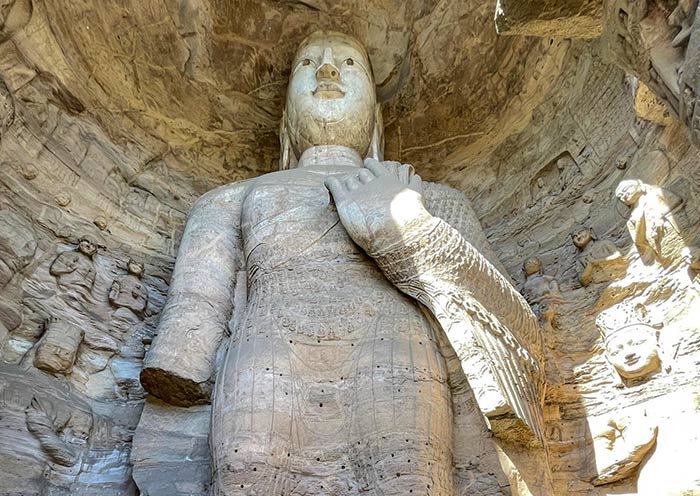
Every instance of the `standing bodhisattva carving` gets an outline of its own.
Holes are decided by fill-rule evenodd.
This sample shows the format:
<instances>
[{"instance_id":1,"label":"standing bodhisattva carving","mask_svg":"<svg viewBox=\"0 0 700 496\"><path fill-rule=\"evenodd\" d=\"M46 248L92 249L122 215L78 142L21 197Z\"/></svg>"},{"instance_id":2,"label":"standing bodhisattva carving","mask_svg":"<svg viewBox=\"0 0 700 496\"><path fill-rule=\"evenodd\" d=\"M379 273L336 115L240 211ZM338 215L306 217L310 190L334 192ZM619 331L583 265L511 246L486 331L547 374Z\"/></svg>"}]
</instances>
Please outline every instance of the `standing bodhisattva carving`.
<instances>
[{"instance_id":1,"label":"standing bodhisattva carving","mask_svg":"<svg viewBox=\"0 0 700 496\"><path fill-rule=\"evenodd\" d=\"M472 211L445 208L433 184L423 184L410 166L382 160L382 126L369 59L363 46L350 36L319 31L303 41L292 67L281 131L282 171L212 190L197 201L189 216L157 335L147 357L141 379L146 390L172 404L184 406L213 401L211 437L215 495L252 494L454 494L452 401L459 393L451 389L454 373L437 344L443 330L449 338L474 334L487 356L509 406L541 439L544 386L541 369L541 345L537 321L526 302L503 274ZM217 348L230 333L229 348L215 377ZM247 295L234 299L236 281L247 280ZM245 305L236 309L235 326L229 327L234 305ZM418 301L433 314L425 315Z\"/></svg>"}]
</instances>

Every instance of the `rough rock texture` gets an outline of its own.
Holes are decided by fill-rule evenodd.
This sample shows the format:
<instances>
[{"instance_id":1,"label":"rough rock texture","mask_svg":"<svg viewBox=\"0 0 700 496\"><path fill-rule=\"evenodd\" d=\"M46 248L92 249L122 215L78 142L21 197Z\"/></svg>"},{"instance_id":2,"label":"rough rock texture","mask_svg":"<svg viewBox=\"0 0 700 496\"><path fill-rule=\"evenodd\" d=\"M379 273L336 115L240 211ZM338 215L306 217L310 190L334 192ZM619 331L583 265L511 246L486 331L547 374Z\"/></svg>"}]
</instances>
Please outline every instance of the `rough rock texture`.
<instances>
[{"instance_id":1,"label":"rough rock texture","mask_svg":"<svg viewBox=\"0 0 700 496\"><path fill-rule=\"evenodd\" d=\"M602 32L603 0L573 0L555 1L521 0L498 0L496 9L495 22L498 33L506 35L543 36L562 38L597 38Z\"/></svg>"},{"instance_id":2,"label":"rough rock texture","mask_svg":"<svg viewBox=\"0 0 700 496\"><path fill-rule=\"evenodd\" d=\"M144 494L207 494L205 436L199 427L207 407L195 407L189 420L139 423L145 395L138 381L143 356L159 318L186 215L197 197L212 187L277 169L277 131L292 51L305 35L321 26L354 33L368 46L384 106L388 158L412 163L424 179L443 182L467 194L499 258L517 283L524 286L523 261L538 256L545 275L556 278L561 296L546 332L548 391L545 413L548 450L532 450L512 440L499 441L501 464L514 494L690 494L700 491L694 454L699 446L700 351L698 258L700 207L700 153L693 143L694 83L682 92L677 70L693 45L693 36L677 35L693 25L692 2L605 2L601 39L573 42L544 29L542 38L498 37L493 26L494 4L474 1L340 1L229 2L210 0L130 2L17 0L0 4L0 208L0 463L0 494L136 494L136 482ZM597 316L621 305L620 313L653 328L661 366L642 379L625 380L608 358ZM683 200L681 208L654 217L659 228L632 240L627 222L633 210L616 199L615 190L622 179L636 179L666 189ZM582 285L570 234L582 223L620 250L626 265L625 277ZM84 331L71 367L47 372L33 366L50 319L60 319ZM147 302L143 315L109 300L113 282L128 277L128 258L143 260ZM669 262L638 257L639 243L657 233L672 255ZM623 445L624 429L637 418L657 428L654 447L643 433ZM671 113L640 111L640 83L644 82ZM52 264L62 254L76 266L67 274L51 275ZM93 256L76 255L80 238L89 237L98 249ZM159 470L152 460L162 459L168 485L151 487ZM609 473L625 469L632 475L610 485ZM164 413L149 399L147 410L181 419L175 409ZM690 81L693 57L682 75ZM139 444L131 451L136 424ZM175 446L168 455L158 447Z\"/></svg>"}]
</instances>

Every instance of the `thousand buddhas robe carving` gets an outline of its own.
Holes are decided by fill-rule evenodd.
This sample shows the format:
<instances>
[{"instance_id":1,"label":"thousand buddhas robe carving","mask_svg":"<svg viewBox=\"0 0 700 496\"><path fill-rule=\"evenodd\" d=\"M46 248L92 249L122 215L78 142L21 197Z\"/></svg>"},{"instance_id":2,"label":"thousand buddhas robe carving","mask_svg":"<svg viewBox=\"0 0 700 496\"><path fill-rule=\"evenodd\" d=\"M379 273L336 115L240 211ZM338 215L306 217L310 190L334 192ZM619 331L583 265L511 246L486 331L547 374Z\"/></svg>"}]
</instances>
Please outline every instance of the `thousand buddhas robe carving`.
<instances>
[{"instance_id":1,"label":"thousand buddhas robe carving","mask_svg":"<svg viewBox=\"0 0 700 496\"><path fill-rule=\"evenodd\" d=\"M199 199L189 215L156 338L146 358L140 380L147 391L174 406L192 406L212 402L210 441L214 495L417 494L443 496L470 493L468 488L477 483L481 494L508 494L490 469L472 471L471 479L462 472L480 462L464 426L484 424L459 362L459 344L473 340L481 347L509 407L541 439L544 386L541 370L541 347L537 318L504 274L471 208L451 209L453 190L421 181L409 165L383 161L381 111L376 100L372 69L365 49L353 38L337 33L317 32L301 43L293 62L281 132L281 171L214 189ZM491 445L480 463L495 456Z\"/></svg>"}]
</instances>

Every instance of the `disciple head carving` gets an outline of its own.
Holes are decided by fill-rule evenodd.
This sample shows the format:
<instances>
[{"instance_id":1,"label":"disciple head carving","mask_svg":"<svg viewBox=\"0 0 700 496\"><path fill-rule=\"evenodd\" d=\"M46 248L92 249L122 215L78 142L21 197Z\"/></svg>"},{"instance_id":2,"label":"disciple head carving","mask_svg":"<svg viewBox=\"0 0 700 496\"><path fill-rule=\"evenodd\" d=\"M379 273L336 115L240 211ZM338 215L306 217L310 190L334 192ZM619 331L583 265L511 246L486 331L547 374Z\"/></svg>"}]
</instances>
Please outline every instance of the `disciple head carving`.
<instances>
[{"instance_id":1,"label":"disciple head carving","mask_svg":"<svg viewBox=\"0 0 700 496\"><path fill-rule=\"evenodd\" d=\"M581 226L574 230L571 235L573 244L580 250L584 250L591 241L595 239L595 236L592 230L587 227Z\"/></svg>"},{"instance_id":2,"label":"disciple head carving","mask_svg":"<svg viewBox=\"0 0 700 496\"><path fill-rule=\"evenodd\" d=\"M636 204L639 199L646 191L645 185L641 180L631 179L629 180L624 180L620 182L615 191L616 197L623 203L628 206L632 206Z\"/></svg>"},{"instance_id":3,"label":"disciple head carving","mask_svg":"<svg viewBox=\"0 0 700 496\"><path fill-rule=\"evenodd\" d=\"M535 257L524 260L526 261L523 263L523 270L525 271L526 277L536 274L541 274L543 271L541 262L538 258Z\"/></svg>"},{"instance_id":4,"label":"disciple head carving","mask_svg":"<svg viewBox=\"0 0 700 496\"><path fill-rule=\"evenodd\" d=\"M376 94L372 69L366 50L359 41L352 37L341 33L320 31L312 34L301 43L293 61L288 88L285 112L282 118L280 133L281 147L281 169L293 167L304 151L316 145L340 145L353 149L360 155L381 159L382 137L381 111L376 101Z\"/></svg>"},{"instance_id":5,"label":"disciple head carving","mask_svg":"<svg viewBox=\"0 0 700 496\"><path fill-rule=\"evenodd\" d=\"M91 258L95 255L97 251L97 247L94 242L86 238L82 238L79 242L77 249L78 251Z\"/></svg>"},{"instance_id":6,"label":"disciple head carving","mask_svg":"<svg viewBox=\"0 0 700 496\"><path fill-rule=\"evenodd\" d=\"M134 260L135 259L130 259L127 263L127 269L128 273L140 278L143 276L144 270L144 264Z\"/></svg>"}]
</instances>

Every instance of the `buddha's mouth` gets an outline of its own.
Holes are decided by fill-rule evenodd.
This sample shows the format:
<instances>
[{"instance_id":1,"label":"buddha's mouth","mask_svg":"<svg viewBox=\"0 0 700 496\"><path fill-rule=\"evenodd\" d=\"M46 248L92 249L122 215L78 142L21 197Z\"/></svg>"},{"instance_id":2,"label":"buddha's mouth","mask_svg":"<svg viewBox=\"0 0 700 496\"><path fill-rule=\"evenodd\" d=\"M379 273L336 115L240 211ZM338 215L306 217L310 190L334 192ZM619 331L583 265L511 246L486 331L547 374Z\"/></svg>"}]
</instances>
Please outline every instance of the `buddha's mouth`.
<instances>
[{"instance_id":1,"label":"buddha's mouth","mask_svg":"<svg viewBox=\"0 0 700 496\"><path fill-rule=\"evenodd\" d=\"M625 363L627 366L631 366L635 365L639 362L640 358L638 355L636 355L632 357L626 359Z\"/></svg>"},{"instance_id":2,"label":"buddha's mouth","mask_svg":"<svg viewBox=\"0 0 700 496\"><path fill-rule=\"evenodd\" d=\"M341 98L346 94L342 90L338 84L328 81L320 81L313 93L313 95L319 98L326 99L334 99Z\"/></svg>"}]
</instances>

